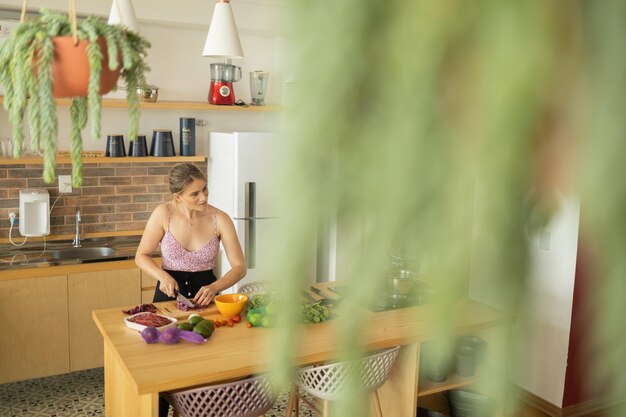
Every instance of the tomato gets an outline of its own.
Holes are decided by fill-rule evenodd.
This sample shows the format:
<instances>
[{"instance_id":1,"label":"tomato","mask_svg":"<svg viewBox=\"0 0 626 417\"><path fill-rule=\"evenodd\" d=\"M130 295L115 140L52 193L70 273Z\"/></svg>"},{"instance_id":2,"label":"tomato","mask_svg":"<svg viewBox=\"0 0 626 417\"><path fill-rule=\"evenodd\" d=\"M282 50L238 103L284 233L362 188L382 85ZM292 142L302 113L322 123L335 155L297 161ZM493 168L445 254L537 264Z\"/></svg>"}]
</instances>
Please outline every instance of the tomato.
<instances>
[{"instance_id":1,"label":"tomato","mask_svg":"<svg viewBox=\"0 0 626 417\"><path fill-rule=\"evenodd\" d=\"M231 319L234 323L238 323L241 322L241 317L240 315L236 315L231 318Z\"/></svg>"},{"instance_id":2,"label":"tomato","mask_svg":"<svg viewBox=\"0 0 626 417\"><path fill-rule=\"evenodd\" d=\"M229 327L233 327L234 324L232 320L229 319L227 322L227 324Z\"/></svg>"},{"instance_id":3,"label":"tomato","mask_svg":"<svg viewBox=\"0 0 626 417\"><path fill-rule=\"evenodd\" d=\"M252 326L253 328L252 323L249 322L245 325L249 328L252 328Z\"/></svg>"}]
</instances>

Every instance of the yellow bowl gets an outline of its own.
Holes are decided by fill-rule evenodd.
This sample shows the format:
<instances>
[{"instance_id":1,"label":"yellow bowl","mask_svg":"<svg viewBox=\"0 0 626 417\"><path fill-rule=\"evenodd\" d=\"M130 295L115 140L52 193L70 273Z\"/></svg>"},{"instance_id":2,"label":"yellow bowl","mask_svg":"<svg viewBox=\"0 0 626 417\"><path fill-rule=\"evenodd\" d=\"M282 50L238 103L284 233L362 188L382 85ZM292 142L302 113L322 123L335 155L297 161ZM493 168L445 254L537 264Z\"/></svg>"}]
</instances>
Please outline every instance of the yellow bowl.
<instances>
[{"instance_id":1,"label":"yellow bowl","mask_svg":"<svg viewBox=\"0 0 626 417\"><path fill-rule=\"evenodd\" d=\"M248 298L246 295L240 294L222 294L215 297L215 303L218 309L222 315L227 319L229 319L241 313L244 308L246 302Z\"/></svg>"}]
</instances>

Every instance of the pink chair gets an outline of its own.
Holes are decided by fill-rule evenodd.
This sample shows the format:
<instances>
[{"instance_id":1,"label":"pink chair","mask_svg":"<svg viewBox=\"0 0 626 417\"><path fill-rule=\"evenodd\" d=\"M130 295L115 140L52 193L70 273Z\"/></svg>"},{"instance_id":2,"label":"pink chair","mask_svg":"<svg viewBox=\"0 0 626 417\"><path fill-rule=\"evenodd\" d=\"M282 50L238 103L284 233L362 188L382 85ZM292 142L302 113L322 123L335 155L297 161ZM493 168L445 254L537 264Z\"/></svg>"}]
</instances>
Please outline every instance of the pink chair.
<instances>
[{"instance_id":1,"label":"pink chair","mask_svg":"<svg viewBox=\"0 0 626 417\"><path fill-rule=\"evenodd\" d=\"M262 375L257 375L242 380L181 391L163 393L164 396L174 409L174 415L182 417L263 417L266 412L272 408L276 398L273 393L270 378Z\"/></svg>"}]
</instances>

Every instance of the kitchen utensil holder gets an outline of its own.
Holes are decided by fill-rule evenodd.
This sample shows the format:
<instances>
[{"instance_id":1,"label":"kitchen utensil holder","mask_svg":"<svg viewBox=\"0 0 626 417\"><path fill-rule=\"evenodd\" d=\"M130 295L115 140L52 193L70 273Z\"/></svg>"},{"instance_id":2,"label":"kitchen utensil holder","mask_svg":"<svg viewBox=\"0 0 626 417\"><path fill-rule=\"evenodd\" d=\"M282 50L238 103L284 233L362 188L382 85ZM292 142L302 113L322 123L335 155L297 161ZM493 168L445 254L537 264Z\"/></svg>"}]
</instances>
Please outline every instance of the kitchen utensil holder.
<instances>
[{"instance_id":1,"label":"kitchen utensil holder","mask_svg":"<svg viewBox=\"0 0 626 417\"><path fill-rule=\"evenodd\" d=\"M147 140L145 135L137 135L134 141L130 141L129 146L129 156L134 157L143 157L148 156Z\"/></svg>"},{"instance_id":2,"label":"kitchen utensil holder","mask_svg":"<svg viewBox=\"0 0 626 417\"><path fill-rule=\"evenodd\" d=\"M169 157L176 156L172 134L171 130L159 129L155 129L153 132L150 153L151 156L164 157Z\"/></svg>"},{"instance_id":3,"label":"kitchen utensil holder","mask_svg":"<svg viewBox=\"0 0 626 417\"><path fill-rule=\"evenodd\" d=\"M105 154L106 157L125 157L126 154L123 135L119 134L112 134L107 136L107 140Z\"/></svg>"}]
</instances>

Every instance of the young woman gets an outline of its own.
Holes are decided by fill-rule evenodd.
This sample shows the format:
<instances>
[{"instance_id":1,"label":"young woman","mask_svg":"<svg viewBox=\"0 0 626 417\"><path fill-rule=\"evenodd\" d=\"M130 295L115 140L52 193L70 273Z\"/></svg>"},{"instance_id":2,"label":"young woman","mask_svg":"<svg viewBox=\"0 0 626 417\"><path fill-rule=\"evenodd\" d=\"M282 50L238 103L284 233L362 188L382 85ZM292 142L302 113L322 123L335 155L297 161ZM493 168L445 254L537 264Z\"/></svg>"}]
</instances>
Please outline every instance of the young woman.
<instances>
[{"instance_id":1,"label":"young woman","mask_svg":"<svg viewBox=\"0 0 626 417\"><path fill-rule=\"evenodd\" d=\"M169 172L169 186L172 193L172 201L158 206L150 216L136 254L135 261L138 266L158 281L154 297L154 302L174 300L177 290L198 305L207 307L217 293L232 286L246 275L246 269L243 253L231 218L224 212L208 204L207 178L194 164L176 164ZM220 243L224 247L231 269L219 279L213 273ZM158 266L151 256L159 244L161 245L162 267Z\"/></svg>"}]
</instances>

